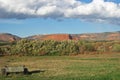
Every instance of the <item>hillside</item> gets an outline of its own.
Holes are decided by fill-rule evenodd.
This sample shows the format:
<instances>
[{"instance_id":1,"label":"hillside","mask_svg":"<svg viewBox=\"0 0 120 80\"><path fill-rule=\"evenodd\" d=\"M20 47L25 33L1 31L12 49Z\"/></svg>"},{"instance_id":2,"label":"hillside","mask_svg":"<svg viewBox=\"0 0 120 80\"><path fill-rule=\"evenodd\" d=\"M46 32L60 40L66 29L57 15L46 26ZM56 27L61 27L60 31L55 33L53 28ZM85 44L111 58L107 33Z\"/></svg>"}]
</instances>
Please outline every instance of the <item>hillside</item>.
<instances>
[{"instance_id":1,"label":"hillside","mask_svg":"<svg viewBox=\"0 0 120 80\"><path fill-rule=\"evenodd\" d=\"M35 40L33 39L42 40L55 40L59 41L66 40L72 40L72 36L69 34L51 34L47 35L38 35L27 37L27 39L32 39Z\"/></svg>"},{"instance_id":2,"label":"hillside","mask_svg":"<svg viewBox=\"0 0 120 80\"><path fill-rule=\"evenodd\" d=\"M111 32L97 33L93 33L79 34L56 34L42 35L36 35L28 37L27 38L27 39L31 39L44 40L61 40L59 41L64 40L120 40L120 32L119 31L117 32Z\"/></svg>"},{"instance_id":3,"label":"hillside","mask_svg":"<svg viewBox=\"0 0 120 80\"><path fill-rule=\"evenodd\" d=\"M72 37L74 40L120 40L120 32L106 32L102 33L92 33L88 34L90 33L86 34L73 34Z\"/></svg>"},{"instance_id":4,"label":"hillside","mask_svg":"<svg viewBox=\"0 0 120 80\"><path fill-rule=\"evenodd\" d=\"M97 54L107 53L120 52L120 39L119 37L120 33L118 32L108 32L106 33L101 33L83 34L57 34L41 35L37 35L21 39L22 40L17 41L15 40L17 40L15 36L10 34L5 34L7 35L2 36L2 40L4 37L4 40L9 40L8 45L5 41L5 43L1 42L1 46L0 51L1 55L20 55L22 56L29 55L27 56L32 55L36 56L47 55L51 56L53 55L57 56L68 55L74 55L90 53ZM14 45L12 41L16 41L14 43ZM12 44L10 42L11 40ZM80 40L82 41L79 41Z\"/></svg>"},{"instance_id":5,"label":"hillside","mask_svg":"<svg viewBox=\"0 0 120 80\"><path fill-rule=\"evenodd\" d=\"M21 38L15 35L14 35L7 33L1 33L0 36L0 41L4 41L11 42L16 41L21 39Z\"/></svg>"},{"instance_id":6,"label":"hillside","mask_svg":"<svg viewBox=\"0 0 120 80\"><path fill-rule=\"evenodd\" d=\"M25 39L38 40L55 40L59 41L66 40L120 40L120 31L116 32L111 32L97 33L92 33L78 34L54 34L40 35L35 35L26 37ZM0 36L0 41L9 41L10 42L20 40L21 38L15 35L14 35L7 33L1 33Z\"/></svg>"}]
</instances>

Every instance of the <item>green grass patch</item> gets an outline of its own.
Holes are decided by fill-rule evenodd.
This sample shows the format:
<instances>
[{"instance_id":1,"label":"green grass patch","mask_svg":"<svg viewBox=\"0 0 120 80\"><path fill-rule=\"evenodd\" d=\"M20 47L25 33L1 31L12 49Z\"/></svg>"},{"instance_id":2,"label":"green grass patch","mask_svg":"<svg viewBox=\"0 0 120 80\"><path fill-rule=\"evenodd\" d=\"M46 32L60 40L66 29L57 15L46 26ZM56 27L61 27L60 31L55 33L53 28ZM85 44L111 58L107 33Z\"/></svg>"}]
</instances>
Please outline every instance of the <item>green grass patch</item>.
<instances>
[{"instance_id":1,"label":"green grass patch","mask_svg":"<svg viewBox=\"0 0 120 80\"><path fill-rule=\"evenodd\" d=\"M109 54L93 55L87 54L89 55L70 56L24 56L18 57L20 56L14 56L0 57L0 67L2 67L5 65L13 66L26 65L26 66L29 70L29 72L36 71L36 70L40 70L40 72L33 73L28 75L21 75L17 74L5 76L0 76L0 80L120 80L120 55L119 53L117 54Z\"/></svg>"}]
</instances>

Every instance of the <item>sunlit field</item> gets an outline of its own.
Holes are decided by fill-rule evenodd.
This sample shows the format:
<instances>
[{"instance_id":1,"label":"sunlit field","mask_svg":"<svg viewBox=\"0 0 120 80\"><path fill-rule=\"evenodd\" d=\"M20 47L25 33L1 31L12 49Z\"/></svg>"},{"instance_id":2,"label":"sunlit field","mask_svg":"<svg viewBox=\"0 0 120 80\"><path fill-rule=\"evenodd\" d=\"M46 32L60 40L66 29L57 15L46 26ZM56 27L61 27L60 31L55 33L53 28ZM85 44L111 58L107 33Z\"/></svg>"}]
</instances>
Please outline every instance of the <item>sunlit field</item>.
<instances>
[{"instance_id":1,"label":"sunlit field","mask_svg":"<svg viewBox=\"0 0 120 80\"><path fill-rule=\"evenodd\" d=\"M1 68L5 66L5 65L12 66L18 66L25 65L28 69L30 73L31 74L26 75L18 74L10 74L7 76L0 76L0 80L120 80L120 53L115 53L113 54L93 54L95 55L89 54L83 54L75 56L22 56L10 56L0 57L0 66Z\"/></svg>"}]
</instances>

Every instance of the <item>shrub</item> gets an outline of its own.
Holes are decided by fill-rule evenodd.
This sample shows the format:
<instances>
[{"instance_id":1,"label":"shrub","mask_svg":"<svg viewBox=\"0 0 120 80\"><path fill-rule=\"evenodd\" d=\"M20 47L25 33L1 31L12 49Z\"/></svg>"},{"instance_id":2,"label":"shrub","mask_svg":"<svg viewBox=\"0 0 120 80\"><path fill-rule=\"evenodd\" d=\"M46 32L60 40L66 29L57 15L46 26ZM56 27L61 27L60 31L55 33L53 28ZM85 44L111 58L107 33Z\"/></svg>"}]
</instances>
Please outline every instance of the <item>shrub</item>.
<instances>
[{"instance_id":1,"label":"shrub","mask_svg":"<svg viewBox=\"0 0 120 80\"><path fill-rule=\"evenodd\" d=\"M120 52L120 44L114 44L113 47L112 51L115 52Z\"/></svg>"},{"instance_id":2,"label":"shrub","mask_svg":"<svg viewBox=\"0 0 120 80\"><path fill-rule=\"evenodd\" d=\"M63 55L76 55L80 53L86 53L93 52L91 53L98 52L96 53L100 52L101 53L110 51L119 52L120 52L120 43L118 40L117 42L113 41L108 42L106 41L79 41L70 40L62 41L46 40L41 41L39 40L32 40L22 39L22 40L15 42L17 43L1 46L0 50L0 54L11 55L24 55L22 56L29 55L37 56L46 55L56 56Z\"/></svg>"}]
</instances>

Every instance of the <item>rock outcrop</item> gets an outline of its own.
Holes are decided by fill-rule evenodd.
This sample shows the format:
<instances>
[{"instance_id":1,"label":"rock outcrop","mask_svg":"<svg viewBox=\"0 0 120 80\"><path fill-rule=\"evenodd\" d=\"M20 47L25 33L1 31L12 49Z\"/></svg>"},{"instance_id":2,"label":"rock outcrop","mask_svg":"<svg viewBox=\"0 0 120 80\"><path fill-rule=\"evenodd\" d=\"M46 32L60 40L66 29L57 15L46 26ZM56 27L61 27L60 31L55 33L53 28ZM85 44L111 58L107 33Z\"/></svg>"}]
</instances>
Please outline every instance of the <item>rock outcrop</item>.
<instances>
[{"instance_id":1,"label":"rock outcrop","mask_svg":"<svg viewBox=\"0 0 120 80\"><path fill-rule=\"evenodd\" d=\"M53 34L49 35L45 35L44 39L42 40L55 40L59 41L66 40L72 40L72 37L68 34Z\"/></svg>"}]
</instances>

